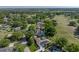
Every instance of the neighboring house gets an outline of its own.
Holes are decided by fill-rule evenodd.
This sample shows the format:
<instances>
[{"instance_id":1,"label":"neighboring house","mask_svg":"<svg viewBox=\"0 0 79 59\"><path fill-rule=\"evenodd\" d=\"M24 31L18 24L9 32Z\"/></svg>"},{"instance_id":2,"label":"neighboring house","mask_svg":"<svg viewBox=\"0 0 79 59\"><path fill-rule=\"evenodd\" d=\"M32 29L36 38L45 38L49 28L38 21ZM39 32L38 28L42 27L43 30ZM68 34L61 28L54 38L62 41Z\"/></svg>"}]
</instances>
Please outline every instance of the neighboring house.
<instances>
[{"instance_id":1,"label":"neighboring house","mask_svg":"<svg viewBox=\"0 0 79 59\"><path fill-rule=\"evenodd\" d=\"M14 31L20 31L21 29L21 27L16 27L15 26Z\"/></svg>"},{"instance_id":2,"label":"neighboring house","mask_svg":"<svg viewBox=\"0 0 79 59\"><path fill-rule=\"evenodd\" d=\"M4 24L0 24L0 30L7 30L11 27L8 25Z\"/></svg>"},{"instance_id":3,"label":"neighboring house","mask_svg":"<svg viewBox=\"0 0 79 59\"><path fill-rule=\"evenodd\" d=\"M12 37L12 34L8 34L7 37L8 38Z\"/></svg>"},{"instance_id":4,"label":"neighboring house","mask_svg":"<svg viewBox=\"0 0 79 59\"><path fill-rule=\"evenodd\" d=\"M6 17L3 18L5 23L8 22L8 17L4 16Z\"/></svg>"}]
</instances>

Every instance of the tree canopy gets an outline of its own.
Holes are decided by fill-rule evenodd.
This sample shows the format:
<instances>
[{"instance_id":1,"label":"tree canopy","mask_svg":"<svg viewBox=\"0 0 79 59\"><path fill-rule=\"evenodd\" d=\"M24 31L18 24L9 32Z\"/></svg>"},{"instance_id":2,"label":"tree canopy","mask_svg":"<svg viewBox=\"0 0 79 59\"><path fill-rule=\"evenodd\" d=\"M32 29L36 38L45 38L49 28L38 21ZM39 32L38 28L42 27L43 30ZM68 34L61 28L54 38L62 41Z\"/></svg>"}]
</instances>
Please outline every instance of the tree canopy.
<instances>
[{"instance_id":1,"label":"tree canopy","mask_svg":"<svg viewBox=\"0 0 79 59\"><path fill-rule=\"evenodd\" d=\"M0 42L0 47L7 47L9 45L10 41L7 39L1 39Z\"/></svg>"},{"instance_id":2,"label":"tree canopy","mask_svg":"<svg viewBox=\"0 0 79 59\"><path fill-rule=\"evenodd\" d=\"M66 51L71 52L79 52L79 45L75 44L72 43L72 44L67 45L65 48Z\"/></svg>"}]
</instances>

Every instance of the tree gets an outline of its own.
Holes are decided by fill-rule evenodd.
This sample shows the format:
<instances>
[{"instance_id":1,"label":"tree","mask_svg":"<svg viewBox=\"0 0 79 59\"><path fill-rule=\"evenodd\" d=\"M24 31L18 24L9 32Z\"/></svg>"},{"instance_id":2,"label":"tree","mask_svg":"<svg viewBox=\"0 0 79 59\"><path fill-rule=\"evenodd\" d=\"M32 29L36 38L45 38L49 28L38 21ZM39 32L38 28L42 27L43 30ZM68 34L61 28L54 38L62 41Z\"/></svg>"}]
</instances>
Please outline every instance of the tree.
<instances>
[{"instance_id":1,"label":"tree","mask_svg":"<svg viewBox=\"0 0 79 59\"><path fill-rule=\"evenodd\" d=\"M18 21L13 21L12 26L13 27L21 27L22 26L22 22Z\"/></svg>"},{"instance_id":2,"label":"tree","mask_svg":"<svg viewBox=\"0 0 79 59\"><path fill-rule=\"evenodd\" d=\"M74 15L75 20L76 19L79 19L79 15Z\"/></svg>"},{"instance_id":3,"label":"tree","mask_svg":"<svg viewBox=\"0 0 79 59\"><path fill-rule=\"evenodd\" d=\"M25 45L20 44L16 44L16 45L15 47L16 51L20 52L24 52Z\"/></svg>"},{"instance_id":4,"label":"tree","mask_svg":"<svg viewBox=\"0 0 79 59\"><path fill-rule=\"evenodd\" d=\"M68 42L66 38L62 37L60 37L60 38L56 40L56 44L60 46L61 48L65 46L67 43Z\"/></svg>"},{"instance_id":5,"label":"tree","mask_svg":"<svg viewBox=\"0 0 79 59\"><path fill-rule=\"evenodd\" d=\"M56 32L55 26L53 25L52 21L48 20L44 21L45 25L44 23L45 30L44 28L45 34L47 36L54 36Z\"/></svg>"},{"instance_id":6,"label":"tree","mask_svg":"<svg viewBox=\"0 0 79 59\"><path fill-rule=\"evenodd\" d=\"M28 40L28 46L31 46L34 42L34 38L32 37L31 36Z\"/></svg>"},{"instance_id":7,"label":"tree","mask_svg":"<svg viewBox=\"0 0 79 59\"><path fill-rule=\"evenodd\" d=\"M27 22L30 24L35 24L36 23L35 19L29 18L27 18Z\"/></svg>"},{"instance_id":8,"label":"tree","mask_svg":"<svg viewBox=\"0 0 79 59\"><path fill-rule=\"evenodd\" d=\"M22 37L23 39L23 34L24 36L23 32L14 32L11 37L11 39L10 37L11 41L20 41L21 39Z\"/></svg>"},{"instance_id":9,"label":"tree","mask_svg":"<svg viewBox=\"0 0 79 59\"><path fill-rule=\"evenodd\" d=\"M20 27L25 28L27 24L26 20L22 17L21 16L20 14L15 14L17 15L12 15L12 17L10 16L9 20L9 24L13 27Z\"/></svg>"},{"instance_id":10,"label":"tree","mask_svg":"<svg viewBox=\"0 0 79 59\"><path fill-rule=\"evenodd\" d=\"M74 21L70 21L69 24L69 26L76 26L76 22Z\"/></svg>"},{"instance_id":11,"label":"tree","mask_svg":"<svg viewBox=\"0 0 79 59\"><path fill-rule=\"evenodd\" d=\"M45 26L44 24L45 27L49 26L53 26L53 21L49 20L44 20Z\"/></svg>"},{"instance_id":12,"label":"tree","mask_svg":"<svg viewBox=\"0 0 79 59\"><path fill-rule=\"evenodd\" d=\"M52 20L53 25L56 26L57 24L56 20Z\"/></svg>"},{"instance_id":13,"label":"tree","mask_svg":"<svg viewBox=\"0 0 79 59\"><path fill-rule=\"evenodd\" d=\"M52 19L54 16L55 15L50 12L49 12L45 14L49 17L48 18Z\"/></svg>"},{"instance_id":14,"label":"tree","mask_svg":"<svg viewBox=\"0 0 79 59\"><path fill-rule=\"evenodd\" d=\"M27 26L27 21L20 21L22 22L22 26L21 29L25 29Z\"/></svg>"},{"instance_id":15,"label":"tree","mask_svg":"<svg viewBox=\"0 0 79 59\"><path fill-rule=\"evenodd\" d=\"M46 14L44 13L37 13L36 15L36 19L45 19L46 18Z\"/></svg>"},{"instance_id":16,"label":"tree","mask_svg":"<svg viewBox=\"0 0 79 59\"><path fill-rule=\"evenodd\" d=\"M78 32L79 30L79 25L77 28Z\"/></svg>"},{"instance_id":17,"label":"tree","mask_svg":"<svg viewBox=\"0 0 79 59\"><path fill-rule=\"evenodd\" d=\"M77 23L79 23L79 20L77 20Z\"/></svg>"},{"instance_id":18,"label":"tree","mask_svg":"<svg viewBox=\"0 0 79 59\"><path fill-rule=\"evenodd\" d=\"M29 30L25 32L25 35L28 41L28 44L29 46L33 44L34 42L34 38L33 38L35 34L35 31L36 29L34 25L32 25L27 29Z\"/></svg>"},{"instance_id":19,"label":"tree","mask_svg":"<svg viewBox=\"0 0 79 59\"><path fill-rule=\"evenodd\" d=\"M0 19L0 24L3 24L4 23L3 19Z\"/></svg>"},{"instance_id":20,"label":"tree","mask_svg":"<svg viewBox=\"0 0 79 59\"><path fill-rule=\"evenodd\" d=\"M79 26L77 26L76 32L79 33Z\"/></svg>"},{"instance_id":21,"label":"tree","mask_svg":"<svg viewBox=\"0 0 79 59\"><path fill-rule=\"evenodd\" d=\"M31 31L27 31L25 34L26 37L28 41L28 44L29 46L34 42L33 37L34 33Z\"/></svg>"},{"instance_id":22,"label":"tree","mask_svg":"<svg viewBox=\"0 0 79 59\"><path fill-rule=\"evenodd\" d=\"M34 33L33 31L26 31L25 34L26 38L29 39L31 37L33 37Z\"/></svg>"},{"instance_id":23,"label":"tree","mask_svg":"<svg viewBox=\"0 0 79 59\"><path fill-rule=\"evenodd\" d=\"M0 42L0 47L5 47L9 45L10 41L7 39L1 39Z\"/></svg>"},{"instance_id":24,"label":"tree","mask_svg":"<svg viewBox=\"0 0 79 59\"><path fill-rule=\"evenodd\" d=\"M76 44L72 44L74 43L67 45L64 49L69 52L79 52L79 46Z\"/></svg>"},{"instance_id":25,"label":"tree","mask_svg":"<svg viewBox=\"0 0 79 59\"><path fill-rule=\"evenodd\" d=\"M35 32L36 28L34 25L31 25L28 30L29 31L31 31Z\"/></svg>"},{"instance_id":26,"label":"tree","mask_svg":"<svg viewBox=\"0 0 79 59\"><path fill-rule=\"evenodd\" d=\"M50 27L45 27L45 35L48 36L54 36L55 32L56 34L56 29L54 27L48 26Z\"/></svg>"}]
</instances>

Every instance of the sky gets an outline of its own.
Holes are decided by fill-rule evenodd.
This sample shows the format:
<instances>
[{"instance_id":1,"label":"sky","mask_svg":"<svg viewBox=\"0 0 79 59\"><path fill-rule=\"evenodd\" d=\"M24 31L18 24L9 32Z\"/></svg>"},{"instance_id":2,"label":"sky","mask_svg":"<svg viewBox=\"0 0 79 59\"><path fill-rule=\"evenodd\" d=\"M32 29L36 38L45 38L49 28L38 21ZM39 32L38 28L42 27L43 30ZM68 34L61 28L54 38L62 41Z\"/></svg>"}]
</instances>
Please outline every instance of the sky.
<instances>
[{"instance_id":1,"label":"sky","mask_svg":"<svg viewBox=\"0 0 79 59\"><path fill-rule=\"evenodd\" d=\"M0 8L79 8L79 7L73 6L0 6Z\"/></svg>"}]
</instances>

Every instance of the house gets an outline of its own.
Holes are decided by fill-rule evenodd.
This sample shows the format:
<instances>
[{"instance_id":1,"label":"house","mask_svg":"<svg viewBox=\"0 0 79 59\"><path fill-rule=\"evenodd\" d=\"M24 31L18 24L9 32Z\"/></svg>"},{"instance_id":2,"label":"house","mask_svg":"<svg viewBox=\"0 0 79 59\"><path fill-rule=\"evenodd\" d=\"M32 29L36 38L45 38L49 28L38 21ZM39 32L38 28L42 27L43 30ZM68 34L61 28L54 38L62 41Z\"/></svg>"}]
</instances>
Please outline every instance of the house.
<instances>
[{"instance_id":1,"label":"house","mask_svg":"<svg viewBox=\"0 0 79 59\"><path fill-rule=\"evenodd\" d=\"M37 29L44 29L44 26L43 28L44 23L42 22L38 22L37 25Z\"/></svg>"},{"instance_id":2,"label":"house","mask_svg":"<svg viewBox=\"0 0 79 59\"><path fill-rule=\"evenodd\" d=\"M4 24L0 24L0 30L7 30L11 27L8 25Z\"/></svg>"},{"instance_id":3,"label":"house","mask_svg":"<svg viewBox=\"0 0 79 59\"><path fill-rule=\"evenodd\" d=\"M50 42L49 39L43 38L45 39L41 40L40 44L43 48L45 46Z\"/></svg>"},{"instance_id":4,"label":"house","mask_svg":"<svg viewBox=\"0 0 79 59\"><path fill-rule=\"evenodd\" d=\"M39 37L35 36L34 35L34 39L37 45L40 46L40 43L41 39Z\"/></svg>"},{"instance_id":5,"label":"house","mask_svg":"<svg viewBox=\"0 0 79 59\"><path fill-rule=\"evenodd\" d=\"M8 22L8 17L4 16L6 17L3 18L5 23Z\"/></svg>"},{"instance_id":6,"label":"house","mask_svg":"<svg viewBox=\"0 0 79 59\"><path fill-rule=\"evenodd\" d=\"M12 34L8 34L7 37L8 38L12 37Z\"/></svg>"},{"instance_id":7,"label":"house","mask_svg":"<svg viewBox=\"0 0 79 59\"><path fill-rule=\"evenodd\" d=\"M44 26L43 27L44 23L42 22L37 22L37 25L36 36L44 36L44 30L43 32Z\"/></svg>"},{"instance_id":8,"label":"house","mask_svg":"<svg viewBox=\"0 0 79 59\"><path fill-rule=\"evenodd\" d=\"M15 26L14 31L17 31L21 30L21 27L16 27Z\"/></svg>"},{"instance_id":9,"label":"house","mask_svg":"<svg viewBox=\"0 0 79 59\"><path fill-rule=\"evenodd\" d=\"M39 36L44 36L44 31L40 29L37 29L36 34L36 36L41 37Z\"/></svg>"}]
</instances>

